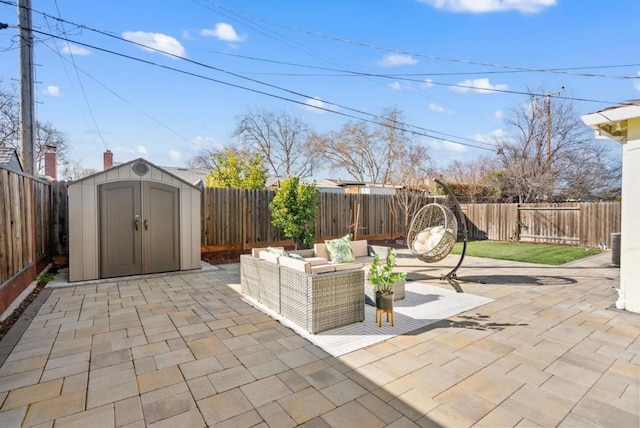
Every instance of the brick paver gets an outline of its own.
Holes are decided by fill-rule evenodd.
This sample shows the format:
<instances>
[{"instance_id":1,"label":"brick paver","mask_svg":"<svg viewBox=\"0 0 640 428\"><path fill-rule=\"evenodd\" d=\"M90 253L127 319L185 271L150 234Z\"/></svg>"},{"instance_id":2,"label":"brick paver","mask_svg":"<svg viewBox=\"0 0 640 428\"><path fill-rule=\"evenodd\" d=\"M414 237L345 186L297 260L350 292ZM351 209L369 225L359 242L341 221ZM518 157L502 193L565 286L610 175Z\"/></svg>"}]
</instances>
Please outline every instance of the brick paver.
<instances>
[{"instance_id":1,"label":"brick paver","mask_svg":"<svg viewBox=\"0 0 640 428\"><path fill-rule=\"evenodd\" d=\"M10 332L0 344L0 354L5 361L0 367L0 426L101 426L108 427L243 426L292 427L297 425L331 427L354 426L424 427L429 426L555 426L636 427L640 425L640 315L612 309L620 271L608 266L606 255L562 266L550 267L468 258L458 273L465 292L493 298L494 302L336 359L242 301L239 291L239 265L225 265L212 272L171 274L52 289L30 323L22 323L21 332ZM411 278L450 288L437 279L449 262L427 265L400 251L399 265Z\"/></svg>"}]
</instances>

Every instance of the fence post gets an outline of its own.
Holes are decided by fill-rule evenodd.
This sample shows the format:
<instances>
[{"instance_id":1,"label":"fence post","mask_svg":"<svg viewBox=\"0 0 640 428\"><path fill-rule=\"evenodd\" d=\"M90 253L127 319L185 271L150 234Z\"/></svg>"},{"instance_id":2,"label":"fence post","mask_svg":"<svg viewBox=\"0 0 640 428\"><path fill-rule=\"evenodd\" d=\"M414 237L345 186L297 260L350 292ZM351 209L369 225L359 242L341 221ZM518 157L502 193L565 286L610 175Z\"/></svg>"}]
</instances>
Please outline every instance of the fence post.
<instances>
[{"instance_id":1,"label":"fence post","mask_svg":"<svg viewBox=\"0 0 640 428\"><path fill-rule=\"evenodd\" d=\"M245 194L242 198L242 249L243 251L247 249L247 242L248 214L247 197Z\"/></svg>"},{"instance_id":2,"label":"fence post","mask_svg":"<svg viewBox=\"0 0 640 428\"><path fill-rule=\"evenodd\" d=\"M519 203L517 204L516 205L516 221L515 236L515 240L516 242L520 242L521 222L521 217L520 213L521 213L520 207L520 203Z\"/></svg>"}]
</instances>

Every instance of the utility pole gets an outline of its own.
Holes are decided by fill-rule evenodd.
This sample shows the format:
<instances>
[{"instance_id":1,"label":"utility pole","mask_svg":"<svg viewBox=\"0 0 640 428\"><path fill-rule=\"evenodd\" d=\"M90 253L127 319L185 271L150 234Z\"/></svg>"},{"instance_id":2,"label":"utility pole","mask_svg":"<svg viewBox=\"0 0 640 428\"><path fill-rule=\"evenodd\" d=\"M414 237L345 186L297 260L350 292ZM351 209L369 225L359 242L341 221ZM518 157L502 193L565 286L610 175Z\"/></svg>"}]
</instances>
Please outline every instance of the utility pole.
<instances>
[{"instance_id":1,"label":"utility pole","mask_svg":"<svg viewBox=\"0 0 640 428\"><path fill-rule=\"evenodd\" d=\"M551 127L552 123L551 112L551 96L561 93L565 89L563 85L558 91L549 92L545 94L545 108L547 125L546 134L546 142L547 160L550 161L551 159Z\"/></svg>"},{"instance_id":2,"label":"utility pole","mask_svg":"<svg viewBox=\"0 0 640 428\"><path fill-rule=\"evenodd\" d=\"M20 137L22 161L26 173L33 175L37 172L34 167L34 133L35 123L34 100L33 85L34 81L33 70L33 45L31 0L19 0L18 5L19 37L20 45L20 86L21 90L20 103Z\"/></svg>"}]
</instances>

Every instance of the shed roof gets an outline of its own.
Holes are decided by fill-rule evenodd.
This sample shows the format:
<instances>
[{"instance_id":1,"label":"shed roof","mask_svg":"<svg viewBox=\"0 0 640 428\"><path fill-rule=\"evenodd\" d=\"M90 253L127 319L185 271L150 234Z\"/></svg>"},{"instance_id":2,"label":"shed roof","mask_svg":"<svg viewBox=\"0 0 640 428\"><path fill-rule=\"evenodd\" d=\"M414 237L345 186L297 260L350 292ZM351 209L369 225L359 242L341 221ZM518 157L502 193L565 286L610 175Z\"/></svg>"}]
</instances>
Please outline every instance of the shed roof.
<instances>
[{"instance_id":1,"label":"shed roof","mask_svg":"<svg viewBox=\"0 0 640 428\"><path fill-rule=\"evenodd\" d=\"M76 184L95 177L100 175L107 174L116 169L125 168L133 165L139 162L143 162L154 168L159 170L188 185L199 191L202 190L192 183L164 168L156 165L143 158L138 158L127 162L123 163L103 171L98 172L79 179L72 182L71 184Z\"/></svg>"}]
</instances>

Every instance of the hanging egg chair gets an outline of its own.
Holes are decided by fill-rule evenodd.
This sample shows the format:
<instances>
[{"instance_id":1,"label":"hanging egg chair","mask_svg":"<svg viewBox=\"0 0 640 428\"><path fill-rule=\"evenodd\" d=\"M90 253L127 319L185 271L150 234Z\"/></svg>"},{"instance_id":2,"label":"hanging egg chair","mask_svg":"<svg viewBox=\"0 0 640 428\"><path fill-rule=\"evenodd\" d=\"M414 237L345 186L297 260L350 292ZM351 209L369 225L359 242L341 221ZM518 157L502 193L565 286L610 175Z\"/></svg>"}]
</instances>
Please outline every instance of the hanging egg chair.
<instances>
[{"instance_id":1,"label":"hanging egg chair","mask_svg":"<svg viewBox=\"0 0 640 428\"><path fill-rule=\"evenodd\" d=\"M407 237L407 243L412 253L420 260L427 263L434 263L439 261L446 257L451 251L457 239L458 223L454 214L450 209L443 205L436 203L431 203L421 208L416 214L411 223Z\"/></svg>"},{"instance_id":2,"label":"hanging egg chair","mask_svg":"<svg viewBox=\"0 0 640 428\"><path fill-rule=\"evenodd\" d=\"M418 210L411 222L407 235L407 244L412 253L420 260L427 263L435 263L445 258L451 251L458 238L461 237L462 249L459 260L454 268L449 272L441 276L441 280L447 280L457 292L464 292L456 281L457 277L456 272L464 260L467 244L467 233L466 220L455 195L446 184L435 178L434 182L441 186L452 200L458 217L447 206L437 203L428 204Z\"/></svg>"}]
</instances>

